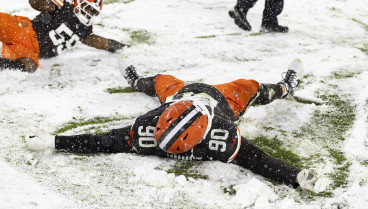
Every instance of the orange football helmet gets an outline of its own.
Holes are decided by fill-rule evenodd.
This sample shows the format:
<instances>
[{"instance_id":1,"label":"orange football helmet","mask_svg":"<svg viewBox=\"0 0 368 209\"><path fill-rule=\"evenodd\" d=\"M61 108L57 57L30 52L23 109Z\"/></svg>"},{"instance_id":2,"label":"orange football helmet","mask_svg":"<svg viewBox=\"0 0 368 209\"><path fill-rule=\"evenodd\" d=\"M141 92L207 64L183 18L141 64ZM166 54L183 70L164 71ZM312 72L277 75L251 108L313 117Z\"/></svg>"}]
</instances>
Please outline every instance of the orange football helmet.
<instances>
[{"instance_id":1,"label":"orange football helmet","mask_svg":"<svg viewBox=\"0 0 368 209\"><path fill-rule=\"evenodd\" d=\"M80 21L82 23L87 26L91 26L95 19L100 13L102 9L103 4L103 0L74 0L73 3L74 12Z\"/></svg>"},{"instance_id":2,"label":"orange football helmet","mask_svg":"<svg viewBox=\"0 0 368 209\"><path fill-rule=\"evenodd\" d=\"M188 100L179 101L172 104L163 112L159 119L155 129L155 137L157 141L160 148L165 151L172 154L179 154L190 150L194 148L206 135L211 126L212 122L212 117L208 110L206 106L199 102Z\"/></svg>"}]
</instances>

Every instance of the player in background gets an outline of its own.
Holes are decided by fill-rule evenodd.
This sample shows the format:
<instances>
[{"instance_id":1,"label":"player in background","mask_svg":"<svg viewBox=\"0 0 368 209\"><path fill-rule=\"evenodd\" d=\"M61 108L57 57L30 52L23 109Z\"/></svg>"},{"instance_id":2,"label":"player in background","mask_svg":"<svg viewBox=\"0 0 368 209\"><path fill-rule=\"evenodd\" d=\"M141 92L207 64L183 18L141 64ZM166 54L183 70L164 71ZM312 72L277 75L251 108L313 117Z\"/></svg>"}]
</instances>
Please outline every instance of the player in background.
<instances>
[{"instance_id":1,"label":"player in background","mask_svg":"<svg viewBox=\"0 0 368 209\"><path fill-rule=\"evenodd\" d=\"M288 33L288 27L279 25L278 22L277 16L282 12L284 4L284 0L265 0L265 8L263 12L263 15L261 27L261 32L273 32ZM236 25L243 30L250 31L252 28L248 21L246 17L249 9L253 7L257 0L238 0L233 10L229 11L230 17L234 19Z\"/></svg>"},{"instance_id":2,"label":"player in background","mask_svg":"<svg viewBox=\"0 0 368 209\"><path fill-rule=\"evenodd\" d=\"M119 129L114 129L105 134L88 134L69 136L54 136L46 134L26 138L27 147L32 150L55 149L61 151L77 153L136 153L144 155L154 155L184 160L217 160L222 162L233 163L238 165L264 177L313 192L323 192L331 182L325 178L318 178L308 170L302 170L270 156L246 140L241 134L235 122L245 113L250 104L265 105L276 99L281 99L291 95L299 84L298 73L302 67L300 60L295 60L291 64L282 81L276 84L261 84L254 80L239 79L228 83L217 85L211 85L200 83L185 84L185 82L171 75L159 75L148 77L141 77L132 65L122 72L130 85L137 91L142 92L150 96L157 96L163 105L138 117L132 125Z\"/></svg>"},{"instance_id":3,"label":"player in background","mask_svg":"<svg viewBox=\"0 0 368 209\"><path fill-rule=\"evenodd\" d=\"M4 13L0 13L0 70L10 68L30 72L34 72L39 65L39 58L49 58L57 56L65 50L71 48L79 41L86 45L96 48L113 52L127 46L117 41L99 36L93 33L92 26L93 22L100 13L103 5L103 0L29 0L30 5L36 10L42 12L32 20L26 17L11 15Z\"/></svg>"}]
</instances>

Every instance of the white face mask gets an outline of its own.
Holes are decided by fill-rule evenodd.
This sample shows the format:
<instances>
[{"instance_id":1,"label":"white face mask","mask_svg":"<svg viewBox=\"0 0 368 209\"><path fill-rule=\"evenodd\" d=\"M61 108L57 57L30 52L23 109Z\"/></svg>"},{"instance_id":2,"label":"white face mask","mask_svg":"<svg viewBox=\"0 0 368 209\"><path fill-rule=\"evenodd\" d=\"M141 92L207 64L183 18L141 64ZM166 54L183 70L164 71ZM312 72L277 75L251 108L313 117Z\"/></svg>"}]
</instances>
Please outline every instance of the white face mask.
<instances>
[{"instance_id":1,"label":"white face mask","mask_svg":"<svg viewBox=\"0 0 368 209\"><path fill-rule=\"evenodd\" d=\"M74 10L73 10L75 14L80 21L82 23L87 26L88 26L92 25L95 20L100 13L101 11L100 6L102 2L100 0L96 2L93 2L93 3L86 0L74 0L77 2L77 6L75 6Z\"/></svg>"}]
</instances>

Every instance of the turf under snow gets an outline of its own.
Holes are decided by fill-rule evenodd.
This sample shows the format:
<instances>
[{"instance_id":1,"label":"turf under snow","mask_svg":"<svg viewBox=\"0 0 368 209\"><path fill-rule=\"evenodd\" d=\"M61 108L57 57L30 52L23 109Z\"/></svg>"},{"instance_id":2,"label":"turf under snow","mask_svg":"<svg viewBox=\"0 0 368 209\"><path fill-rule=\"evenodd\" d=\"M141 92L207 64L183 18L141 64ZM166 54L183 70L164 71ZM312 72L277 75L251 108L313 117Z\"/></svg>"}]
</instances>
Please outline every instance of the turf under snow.
<instances>
[{"instance_id":1,"label":"turf under snow","mask_svg":"<svg viewBox=\"0 0 368 209\"><path fill-rule=\"evenodd\" d=\"M258 34L264 2L260 0L249 13L248 18L253 27L252 32L245 32L237 28L227 14L236 2L221 0L136 0L127 4L121 3L106 4L94 30L96 34L133 44L132 48L114 54L89 48L80 44L70 51L55 58L40 61L41 66L36 73L30 74L6 70L0 73L0 208L126 208L130 207L149 208L245 208L365 208L368 204L368 170L367 166L368 154L367 128L368 68L368 27L367 0L361 0L301 0L287 1L279 23L290 26L290 32L286 34ZM175 160L126 154L84 156L47 151L38 153L29 151L25 148L24 136L43 130L51 133L71 121L83 121L97 117L124 118L129 119L108 123L104 130L129 124L133 118L159 105L158 100L139 93L119 94L108 94L105 89L129 86L117 69L119 58L125 65L134 64L143 75L172 74L186 81L199 81L216 84L240 78L251 78L263 82L274 83L279 81L281 72L285 71L290 61L298 57L304 61L306 74L310 74L312 79L295 94L307 98L316 98L316 90L325 88L328 81L353 99L356 115L352 128L346 132L340 149L351 164L347 185L333 190L331 197L317 197L284 185L276 184L235 165L212 162L195 163L194 168L200 175L207 175L209 179L192 179L166 172L176 164ZM271 135L263 127L275 127L284 132L293 132L307 124L315 110L328 111L329 105L318 106L282 100L263 107L253 107L245 114L240 127L244 136L250 138ZM24 0L1 0L1 12L33 17L37 14ZM334 172L331 163L318 162L314 168L318 176ZM318 146L309 146L295 147L294 152L303 156L318 152ZM351 78L330 81L331 72L357 73ZM134 31L145 31L150 36L149 40L138 41L131 37ZM88 126L66 132L65 134L84 133ZM233 194L223 192L226 188L237 192ZM287 138L291 141L299 139Z\"/></svg>"}]
</instances>

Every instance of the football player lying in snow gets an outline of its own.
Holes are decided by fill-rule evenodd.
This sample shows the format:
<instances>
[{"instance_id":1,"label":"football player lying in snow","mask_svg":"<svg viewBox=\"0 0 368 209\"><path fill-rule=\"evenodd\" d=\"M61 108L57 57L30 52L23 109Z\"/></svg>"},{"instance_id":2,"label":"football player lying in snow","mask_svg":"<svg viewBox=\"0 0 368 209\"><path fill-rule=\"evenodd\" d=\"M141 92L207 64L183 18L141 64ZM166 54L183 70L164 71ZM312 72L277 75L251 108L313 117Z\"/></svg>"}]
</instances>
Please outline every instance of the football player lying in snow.
<instances>
[{"instance_id":1,"label":"football player lying in snow","mask_svg":"<svg viewBox=\"0 0 368 209\"><path fill-rule=\"evenodd\" d=\"M9 68L23 71L34 72L39 65L39 58L48 58L56 56L65 50L73 47L79 41L88 46L113 52L124 47L126 45L114 40L105 38L92 33L92 24L96 17L100 14L104 0L29 0L30 5L41 13L32 20L26 17L16 16L11 15L0 12L0 47L0 70Z\"/></svg>"},{"instance_id":2,"label":"football player lying in snow","mask_svg":"<svg viewBox=\"0 0 368 209\"><path fill-rule=\"evenodd\" d=\"M301 60L295 60L290 66L282 81L277 84L261 84L254 80L239 79L228 83L217 85L209 85L201 83L186 84L182 81L171 75L158 75L150 77L140 77L132 65L125 70L124 75L128 82L136 91L143 92L150 96L157 96L161 102L161 106L137 118L133 125L118 129L114 129L105 134L88 134L69 136L54 136L50 135L27 137L26 142L29 149L34 150L40 150L50 148L62 151L77 153L136 153L144 155L157 155L163 157L169 157L184 160L218 160L224 162L233 163L268 178L313 192L322 192L329 186L329 180L322 178L318 179L309 170L302 170L270 156L252 144L243 137L235 123L251 104L264 105L292 94L298 84L297 73L301 66Z\"/></svg>"}]
</instances>

